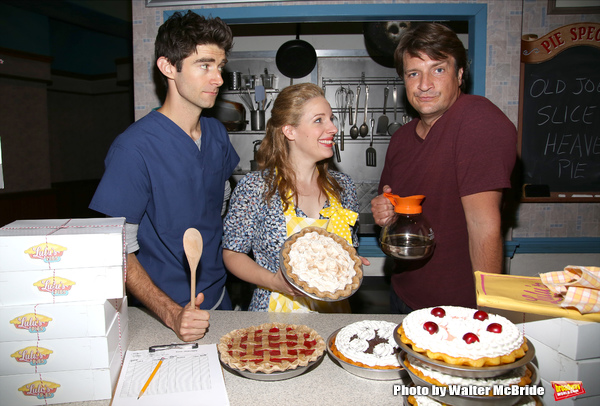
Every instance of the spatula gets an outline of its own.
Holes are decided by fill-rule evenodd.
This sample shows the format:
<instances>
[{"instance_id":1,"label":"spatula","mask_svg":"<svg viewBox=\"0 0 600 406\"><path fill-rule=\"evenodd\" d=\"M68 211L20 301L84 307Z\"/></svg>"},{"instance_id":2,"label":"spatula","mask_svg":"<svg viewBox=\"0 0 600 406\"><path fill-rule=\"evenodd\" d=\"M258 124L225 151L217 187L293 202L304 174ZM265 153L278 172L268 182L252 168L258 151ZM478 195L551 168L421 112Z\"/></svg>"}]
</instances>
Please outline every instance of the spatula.
<instances>
[{"instance_id":1,"label":"spatula","mask_svg":"<svg viewBox=\"0 0 600 406\"><path fill-rule=\"evenodd\" d=\"M370 139L370 145L368 149L366 151L366 165L371 167L375 167L376 165L376 151L373 147L373 139L374 127L375 121L373 117L373 112L370 121L371 130Z\"/></svg>"},{"instance_id":2,"label":"spatula","mask_svg":"<svg viewBox=\"0 0 600 406\"><path fill-rule=\"evenodd\" d=\"M195 307L196 287L196 270L203 251L203 241L200 232L194 228L188 228L185 232L183 238L184 251L189 264L191 275L191 297L190 304L193 309Z\"/></svg>"},{"instance_id":3,"label":"spatula","mask_svg":"<svg viewBox=\"0 0 600 406\"><path fill-rule=\"evenodd\" d=\"M387 101L389 93L389 86L385 86L387 87L384 90L384 98L383 111L383 115L379 117L377 124L377 134L386 134L387 132L388 127L389 123L389 119L386 115L386 109Z\"/></svg>"},{"instance_id":4,"label":"spatula","mask_svg":"<svg viewBox=\"0 0 600 406\"><path fill-rule=\"evenodd\" d=\"M263 85L260 85L255 87L255 100L258 106L257 110L264 110L264 103L266 99L265 89Z\"/></svg>"}]
</instances>

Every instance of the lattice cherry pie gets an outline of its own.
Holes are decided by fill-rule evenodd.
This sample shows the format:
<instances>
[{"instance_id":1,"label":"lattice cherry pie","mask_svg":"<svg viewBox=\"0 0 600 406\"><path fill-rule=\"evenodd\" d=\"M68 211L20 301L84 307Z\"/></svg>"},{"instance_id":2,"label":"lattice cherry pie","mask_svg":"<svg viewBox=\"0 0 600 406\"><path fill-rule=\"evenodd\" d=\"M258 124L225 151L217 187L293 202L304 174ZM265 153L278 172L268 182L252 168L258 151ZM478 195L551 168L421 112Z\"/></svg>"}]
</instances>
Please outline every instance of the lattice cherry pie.
<instances>
[{"instance_id":1,"label":"lattice cherry pie","mask_svg":"<svg viewBox=\"0 0 600 406\"><path fill-rule=\"evenodd\" d=\"M222 362L237 370L247 370L254 373L258 372L269 373L277 371L284 371L307 365L322 356L325 348L325 343L323 339L315 330L303 325L294 325L278 323L268 323L257 326L235 330L221 337L220 342L217 346Z\"/></svg>"}]
</instances>

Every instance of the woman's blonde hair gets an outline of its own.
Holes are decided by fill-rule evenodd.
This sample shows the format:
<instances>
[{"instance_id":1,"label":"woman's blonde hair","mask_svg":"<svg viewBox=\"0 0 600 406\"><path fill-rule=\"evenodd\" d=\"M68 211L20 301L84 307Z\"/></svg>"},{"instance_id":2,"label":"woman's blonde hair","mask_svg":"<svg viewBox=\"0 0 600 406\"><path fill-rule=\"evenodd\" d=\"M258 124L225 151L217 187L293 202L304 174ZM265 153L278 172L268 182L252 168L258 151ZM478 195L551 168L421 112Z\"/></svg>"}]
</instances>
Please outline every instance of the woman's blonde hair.
<instances>
[{"instance_id":1,"label":"woman's blonde hair","mask_svg":"<svg viewBox=\"0 0 600 406\"><path fill-rule=\"evenodd\" d=\"M267 204L277 191L284 201L283 211L288 210L289 202L285 198L290 194L293 201L297 201L296 177L289 160L289 142L283 132L282 128L287 125L297 127L304 112L304 107L307 102L316 97L325 97L322 89L317 85L310 83L302 83L285 87L279 94L274 102L270 118L267 123L265 136L257 152L257 162L267 185L264 197ZM330 194L340 200L341 187L335 179L328 173L328 160L323 160L317 163L318 175L317 181L320 190L324 195Z\"/></svg>"}]
</instances>

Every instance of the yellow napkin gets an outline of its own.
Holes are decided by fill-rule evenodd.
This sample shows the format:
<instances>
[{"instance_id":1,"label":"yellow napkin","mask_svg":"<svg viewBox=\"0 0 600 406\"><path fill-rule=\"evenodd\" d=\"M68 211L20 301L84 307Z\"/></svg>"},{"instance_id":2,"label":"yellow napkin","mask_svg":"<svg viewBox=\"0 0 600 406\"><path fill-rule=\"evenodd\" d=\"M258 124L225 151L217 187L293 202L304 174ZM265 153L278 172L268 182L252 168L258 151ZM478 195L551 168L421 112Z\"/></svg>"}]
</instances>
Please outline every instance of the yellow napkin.
<instances>
[{"instance_id":1,"label":"yellow napkin","mask_svg":"<svg viewBox=\"0 0 600 406\"><path fill-rule=\"evenodd\" d=\"M554 293L560 295L564 298L560 304L562 308L575 307L583 314L600 312L600 268L589 266L576 266L568 265L563 271L551 272L540 274L541 281Z\"/></svg>"}]
</instances>

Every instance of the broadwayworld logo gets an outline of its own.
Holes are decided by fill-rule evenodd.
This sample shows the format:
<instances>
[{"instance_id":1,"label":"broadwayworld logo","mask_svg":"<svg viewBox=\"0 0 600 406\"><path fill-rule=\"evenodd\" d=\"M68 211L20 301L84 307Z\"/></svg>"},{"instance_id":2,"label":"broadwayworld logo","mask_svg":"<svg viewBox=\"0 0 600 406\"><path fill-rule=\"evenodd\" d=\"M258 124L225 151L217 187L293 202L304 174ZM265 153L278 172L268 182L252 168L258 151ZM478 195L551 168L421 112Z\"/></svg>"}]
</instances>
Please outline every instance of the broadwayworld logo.
<instances>
[{"instance_id":1,"label":"broadwayworld logo","mask_svg":"<svg viewBox=\"0 0 600 406\"><path fill-rule=\"evenodd\" d=\"M586 392L582 385L582 381L552 381L551 384L555 391L554 396L555 401L559 401L568 398L580 395L587 393Z\"/></svg>"}]
</instances>

